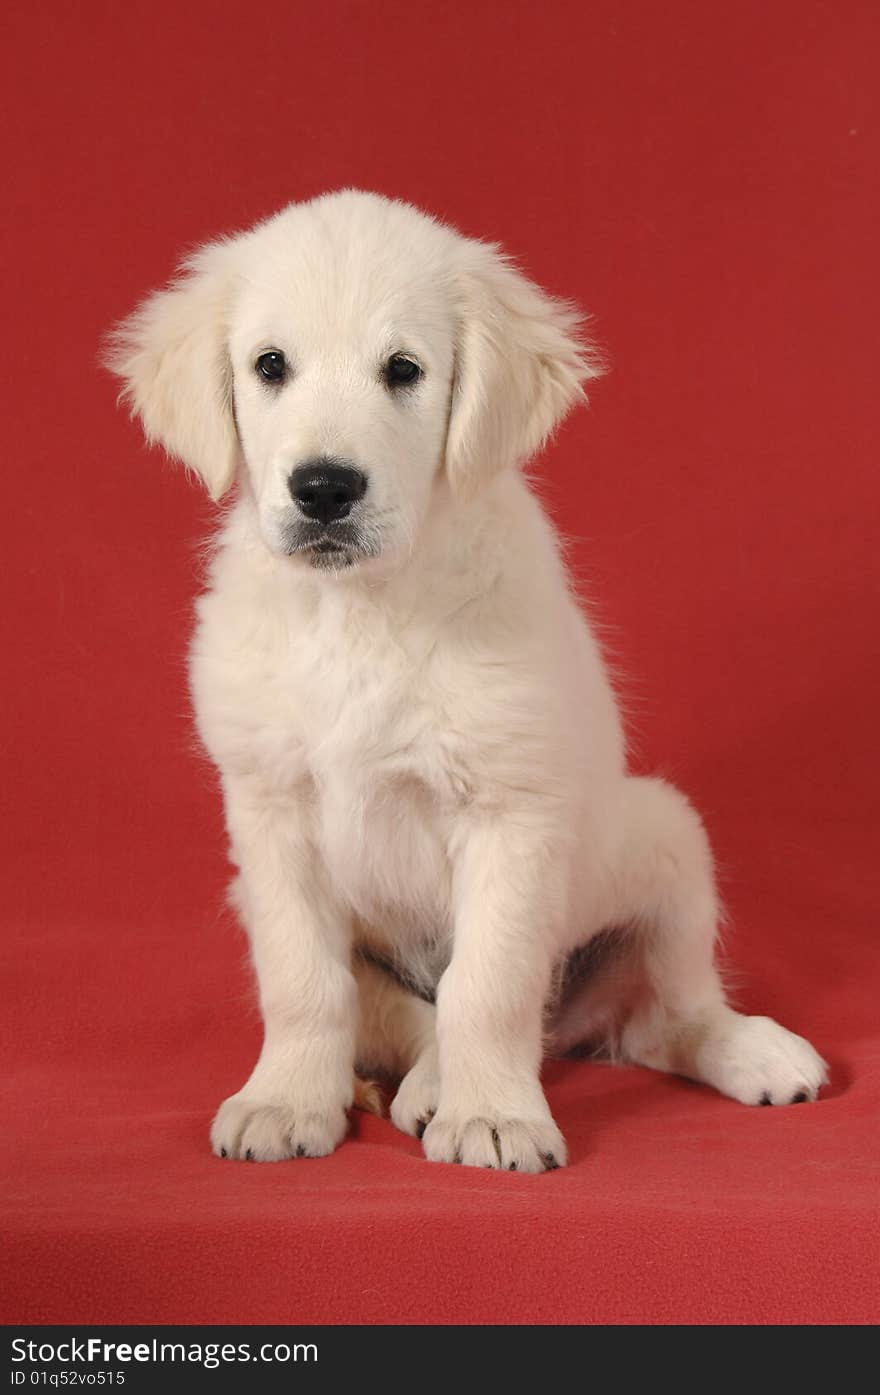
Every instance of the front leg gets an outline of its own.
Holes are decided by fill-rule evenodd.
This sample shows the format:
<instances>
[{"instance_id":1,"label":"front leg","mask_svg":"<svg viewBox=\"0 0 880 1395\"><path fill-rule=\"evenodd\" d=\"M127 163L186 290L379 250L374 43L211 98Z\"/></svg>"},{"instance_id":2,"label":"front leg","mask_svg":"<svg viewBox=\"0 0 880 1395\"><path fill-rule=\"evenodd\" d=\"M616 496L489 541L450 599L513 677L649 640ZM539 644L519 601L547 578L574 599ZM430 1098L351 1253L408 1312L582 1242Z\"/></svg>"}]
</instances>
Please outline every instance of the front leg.
<instances>
[{"instance_id":1,"label":"front leg","mask_svg":"<svg viewBox=\"0 0 880 1395\"><path fill-rule=\"evenodd\" d=\"M310 834L311 812L307 791L300 799L271 797L247 783L226 784L226 808L233 853L241 872L237 887L238 906L250 937L264 1023L264 1043L257 1063L246 1085L222 1104L211 1127L212 1148L218 1156L263 1161L329 1154L344 1137L353 1092L356 991L350 968L350 928L348 918L330 890L326 872Z\"/></svg>"},{"instance_id":2,"label":"front leg","mask_svg":"<svg viewBox=\"0 0 880 1395\"><path fill-rule=\"evenodd\" d=\"M564 891L567 881L547 818L541 810L527 809L502 820L491 818L471 826L454 855L455 922L453 956L438 989L437 1016L440 1082L438 1109L424 1133L424 1151L430 1160L540 1173L566 1163L565 1143L552 1118L539 1081L543 1017L556 950L556 932L565 913Z\"/></svg>"}]
</instances>

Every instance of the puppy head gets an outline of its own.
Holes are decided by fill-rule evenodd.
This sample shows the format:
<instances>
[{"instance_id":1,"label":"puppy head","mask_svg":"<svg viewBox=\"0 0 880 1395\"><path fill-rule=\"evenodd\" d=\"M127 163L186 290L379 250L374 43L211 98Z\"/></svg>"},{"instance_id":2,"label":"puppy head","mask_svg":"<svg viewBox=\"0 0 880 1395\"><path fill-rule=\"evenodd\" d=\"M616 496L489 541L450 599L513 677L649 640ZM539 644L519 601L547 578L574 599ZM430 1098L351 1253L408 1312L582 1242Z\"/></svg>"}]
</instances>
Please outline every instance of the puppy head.
<instances>
[{"instance_id":1,"label":"puppy head","mask_svg":"<svg viewBox=\"0 0 880 1395\"><path fill-rule=\"evenodd\" d=\"M198 475L216 500L239 478L253 496L267 547L313 569L339 574L377 558L394 560L412 548L433 500L445 488L467 502L500 470L524 462L542 443L599 366L576 338L577 318L569 308L547 297L509 265L497 249L459 236L409 206L350 190L289 208L252 231L205 247L186 262L177 281L148 299L114 335L107 363L124 381L123 396L141 419L148 439L160 442Z\"/></svg>"}]
</instances>

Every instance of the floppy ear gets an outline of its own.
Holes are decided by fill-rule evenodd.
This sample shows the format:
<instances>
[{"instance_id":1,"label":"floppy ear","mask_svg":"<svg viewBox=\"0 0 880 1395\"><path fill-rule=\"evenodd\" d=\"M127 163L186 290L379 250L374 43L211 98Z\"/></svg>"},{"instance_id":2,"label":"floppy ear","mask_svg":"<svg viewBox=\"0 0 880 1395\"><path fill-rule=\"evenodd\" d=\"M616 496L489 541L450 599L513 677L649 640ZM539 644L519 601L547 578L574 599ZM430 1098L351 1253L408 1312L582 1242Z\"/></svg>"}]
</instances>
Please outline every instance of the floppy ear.
<instances>
[{"instance_id":1,"label":"floppy ear","mask_svg":"<svg viewBox=\"0 0 880 1395\"><path fill-rule=\"evenodd\" d=\"M219 499L232 483L238 463L239 449L233 414L231 366L226 345L226 308L231 284L228 244L215 242L201 249L185 261L176 280L166 289L153 294L111 334L104 362L125 383L120 397L140 419L148 442L158 442L199 476L213 499Z\"/></svg>"},{"instance_id":2,"label":"floppy ear","mask_svg":"<svg viewBox=\"0 0 880 1395\"><path fill-rule=\"evenodd\" d=\"M582 384L603 372L599 354L578 336L582 319L572 306L548 296L513 267L496 246L470 242L461 274L460 328L446 456L450 485L460 497L470 497L501 468L522 464L538 450L578 397L584 398Z\"/></svg>"}]
</instances>

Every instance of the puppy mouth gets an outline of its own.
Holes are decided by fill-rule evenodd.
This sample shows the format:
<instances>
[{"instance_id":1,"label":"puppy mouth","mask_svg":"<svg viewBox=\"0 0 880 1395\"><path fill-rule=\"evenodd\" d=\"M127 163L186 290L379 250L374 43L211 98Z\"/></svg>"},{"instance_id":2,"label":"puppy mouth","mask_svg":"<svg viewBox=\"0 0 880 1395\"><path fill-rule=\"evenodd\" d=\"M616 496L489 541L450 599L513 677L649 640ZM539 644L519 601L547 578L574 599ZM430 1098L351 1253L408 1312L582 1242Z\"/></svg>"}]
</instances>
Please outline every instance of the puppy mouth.
<instances>
[{"instance_id":1,"label":"puppy mouth","mask_svg":"<svg viewBox=\"0 0 880 1395\"><path fill-rule=\"evenodd\" d=\"M338 571L350 568L362 560L378 555L378 547L370 544L356 524L342 522L326 525L307 523L295 523L284 530L284 550L288 556L302 556L314 569L324 571Z\"/></svg>"},{"instance_id":2,"label":"puppy mouth","mask_svg":"<svg viewBox=\"0 0 880 1395\"><path fill-rule=\"evenodd\" d=\"M351 567L356 562L358 554L356 550L350 546L341 545L329 539L323 539L297 550L304 552L312 566L319 570L334 570Z\"/></svg>"}]
</instances>

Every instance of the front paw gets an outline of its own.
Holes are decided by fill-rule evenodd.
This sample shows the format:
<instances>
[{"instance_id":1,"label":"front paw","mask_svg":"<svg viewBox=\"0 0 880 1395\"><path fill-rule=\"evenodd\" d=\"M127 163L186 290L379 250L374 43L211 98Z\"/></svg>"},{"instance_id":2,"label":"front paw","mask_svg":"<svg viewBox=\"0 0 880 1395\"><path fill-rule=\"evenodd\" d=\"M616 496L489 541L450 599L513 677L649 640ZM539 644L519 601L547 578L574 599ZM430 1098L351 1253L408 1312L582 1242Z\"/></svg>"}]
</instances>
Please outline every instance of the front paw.
<instances>
[{"instance_id":1,"label":"front paw","mask_svg":"<svg viewBox=\"0 0 880 1395\"><path fill-rule=\"evenodd\" d=\"M313 1110L279 1099L256 1098L245 1090L223 1101L210 1129L212 1151L220 1157L264 1162L303 1157L319 1157L332 1153L346 1134L348 1122L345 1108Z\"/></svg>"},{"instance_id":2,"label":"front paw","mask_svg":"<svg viewBox=\"0 0 880 1395\"><path fill-rule=\"evenodd\" d=\"M484 1168L532 1173L549 1171L565 1165L568 1156L563 1137L551 1119L537 1120L504 1119L499 1117L459 1117L439 1111L424 1131L423 1144L426 1156L431 1161L455 1163Z\"/></svg>"}]
</instances>

